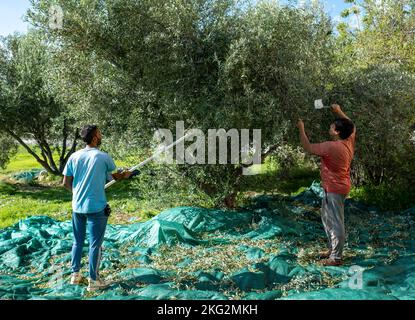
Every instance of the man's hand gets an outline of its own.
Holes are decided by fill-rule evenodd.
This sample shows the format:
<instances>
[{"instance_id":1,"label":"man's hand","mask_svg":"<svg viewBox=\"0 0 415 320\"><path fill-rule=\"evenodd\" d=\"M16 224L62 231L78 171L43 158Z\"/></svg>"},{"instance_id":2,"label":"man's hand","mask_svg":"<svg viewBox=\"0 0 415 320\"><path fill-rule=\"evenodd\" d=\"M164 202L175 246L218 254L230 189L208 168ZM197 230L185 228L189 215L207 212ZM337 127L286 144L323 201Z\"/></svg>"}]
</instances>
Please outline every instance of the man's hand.
<instances>
[{"instance_id":1,"label":"man's hand","mask_svg":"<svg viewBox=\"0 0 415 320\"><path fill-rule=\"evenodd\" d=\"M336 114L337 117L347 119L351 120L350 119L342 110L341 107L337 104L332 104L331 107L332 112Z\"/></svg>"},{"instance_id":2,"label":"man's hand","mask_svg":"<svg viewBox=\"0 0 415 320\"><path fill-rule=\"evenodd\" d=\"M297 123L297 127L301 130L304 130L304 123L302 119L299 119Z\"/></svg>"},{"instance_id":3,"label":"man's hand","mask_svg":"<svg viewBox=\"0 0 415 320\"><path fill-rule=\"evenodd\" d=\"M332 104L331 106L331 110L335 113L339 113L342 112L341 107L337 104Z\"/></svg>"},{"instance_id":4,"label":"man's hand","mask_svg":"<svg viewBox=\"0 0 415 320\"><path fill-rule=\"evenodd\" d=\"M128 179L132 174L133 173L127 170L124 171L120 173L113 173L112 176L116 181L121 180Z\"/></svg>"},{"instance_id":5,"label":"man's hand","mask_svg":"<svg viewBox=\"0 0 415 320\"><path fill-rule=\"evenodd\" d=\"M63 177L63 181L62 183L65 188L70 191L72 191L73 177L71 176L65 176Z\"/></svg>"},{"instance_id":6,"label":"man's hand","mask_svg":"<svg viewBox=\"0 0 415 320\"><path fill-rule=\"evenodd\" d=\"M127 170L123 171L121 174L123 175L123 179L128 179L132 174L133 173Z\"/></svg>"},{"instance_id":7,"label":"man's hand","mask_svg":"<svg viewBox=\"0 0 415 320\"><path fill-rule=\"evenodd\" d=\"M305 132L304 125L304 123L302 119L298 119L297 126L299 129L300 138L301 144L305 150L306 151L310 153L311 153L311 145L307 136Z\"/></svg>"}]
</instances>

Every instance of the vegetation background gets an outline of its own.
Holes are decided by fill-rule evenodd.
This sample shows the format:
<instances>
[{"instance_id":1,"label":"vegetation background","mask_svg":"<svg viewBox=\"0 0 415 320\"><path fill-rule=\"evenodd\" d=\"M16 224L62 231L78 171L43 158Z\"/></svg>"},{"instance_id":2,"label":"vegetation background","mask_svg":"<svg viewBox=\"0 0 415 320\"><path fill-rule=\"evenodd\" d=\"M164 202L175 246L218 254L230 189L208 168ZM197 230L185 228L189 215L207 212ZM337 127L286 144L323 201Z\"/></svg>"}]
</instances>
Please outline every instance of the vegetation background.
<instances>
[{"instance_id":1,"label":"vegetation background","mask_svg":"<svg viewBox=\"0 0 415 320\"><path fill-rule=\"evenodd\" d=\"M61 219L70 218L70 195L60 185L62 169L70 155L83 146L78 137L79 128L86 123L96 123L104 134L103 150L110 153L120 167L136 164L150 155L155 145L151 138L157 128L175 129L176 121L185 121L185 128L198 128L206 132L210 128L245 128L262 130L263 163L258 175L243 177L240 165L147 165L135 180L120 183L110 189L108 196L115 212L112 223L125 223L144 220L166 208L182 205L237 208L258 193L297 193L318 179L318 159L304 154L299 147L296 119L303 117L307 132L313 142L326 140L332 116L328 110L315 111L312 106L315 99L323 97L325 103L338 102L357 125L358 133L356 154L352 167L353 189L350 196L384 210L402 210L414 205L415 193L413 173L415 168L414 130L415 116L415 0L349 1L350 7L342 13L343 18L354 14L359 25L356 29L345 22L335 25L319 0L300 6L294 1L284 5L274 1L196 0L191 1L125 0L33 0L26 18L33 26L27 34L16 34L2 38L0 49L0 167L0 227L5 227L28 215L48 215ZM29 183L22 183L15 179L16 172L42 167L48 174ZM50 8L59 4L63 14L62 28L50 23L56 12Z\"/></svg>"}]
</instances>

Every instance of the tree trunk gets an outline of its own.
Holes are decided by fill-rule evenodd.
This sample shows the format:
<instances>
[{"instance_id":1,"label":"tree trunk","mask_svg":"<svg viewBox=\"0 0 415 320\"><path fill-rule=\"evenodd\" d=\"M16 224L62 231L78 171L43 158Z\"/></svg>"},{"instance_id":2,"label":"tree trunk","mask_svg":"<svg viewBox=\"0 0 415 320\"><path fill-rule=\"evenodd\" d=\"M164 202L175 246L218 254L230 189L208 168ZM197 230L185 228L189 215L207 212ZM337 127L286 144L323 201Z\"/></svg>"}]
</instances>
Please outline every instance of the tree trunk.
<instances>
[{"instance_id":1,"label":"tree trunk","mask_svg":"<svg viewBox=\"0 0 415 320\"><path fill-rule=\"evenodd\" d=\"M226 208L233 209L236 207L236 197L237 193L236 192L232 192L232 193L227 195L224 200L224 205L225 203Z\"/></svg>"},{"instance_id":2,"label":"tree trunk","mask_svg":"<svg viewBox=\"0 0 415 320\"><path fill-rule=\"evenodd\" d=\"M75 152L77 145L77 141L79 137L78 130L79 129L75 129L74 132L74 137L71 148L70 149L65 156L63 152L62 152L60 160L60 166L59 168L60 172L63 172L65 166L71 155Z\"/></svg>"},{"instance_id":3,"label":"tree trunk","mask_svg":"<svg viewBox=\"0 0 415 320\"><path fill-rule=\"evenodd\" d=\"M242 177L243 177L243 165L235 170L234 171L234 183L232 187L232 192L226 195L222 203L226 206L224 207L231 209L235 209L236 207L236 199L239 189ZM261 154L261 163L263 164L266 158L272 154L277 148L280 145L277 144L270 146L266 151Z\"/></svg>"},{"instance_id":4,"label":"tree trunk","mask_svg":"<svg viewBox=\"0 0 415 320\"><path fill-rule=\"evenodd\" d=\"M75 152L77 144L78 135L78 131L76 129L74 133L74 138L71 149L65 154L63 153L60 154L59 165L59 170L57 167L53 158L53 154L51 149L47 141L43 138L36 138L37 143L40 148L41 152L42 158L24 142L22 138L21 138L11 130L7 130L11 137L13 137L18 143L24 147L29 154L33 156L40 165L49 173L53 175L61 176L64 168L71 154ZM63 137L66 144L67 137ZM62 151L66 151L66 147L65 149Z\"/></svg>"},{"instance_id":5,"label":"tree trunk","mask_svg":"<svg viewBox=\"0 0 415 320\"><path fill-rule=\"evenodd\" d=\"M28 153L32 155L37 161L38 163L42 165L42 166L47 172L52 174L56 174L56 173L49 165L47 161L41 159L25 142L11 130L6 131L21 145L26 149Z\"/></svg>"}]
</instances>

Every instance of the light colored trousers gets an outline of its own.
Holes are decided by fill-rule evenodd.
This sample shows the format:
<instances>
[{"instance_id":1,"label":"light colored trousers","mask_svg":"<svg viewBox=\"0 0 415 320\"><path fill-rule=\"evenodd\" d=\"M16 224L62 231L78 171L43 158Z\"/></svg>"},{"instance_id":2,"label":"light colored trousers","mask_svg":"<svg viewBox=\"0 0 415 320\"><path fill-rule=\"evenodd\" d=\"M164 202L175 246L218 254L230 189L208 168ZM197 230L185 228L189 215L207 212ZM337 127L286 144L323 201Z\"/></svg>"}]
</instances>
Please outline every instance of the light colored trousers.
<instances>
[{"instance_id":1,"label":"light colored trousers","mask_svg":"<svg viewBox=\"0 0 415 320\"><path fill-rule=\"evenodd\" d=\"M323 225L327 236L329 241L329 249L331 252L330 259L342 259L342 254L345 241L344 211L345 195L338 194L332 193L326 193L324 190L324 196L322 200L322 207L321 212Z\"/></svg>"}]
</instances>

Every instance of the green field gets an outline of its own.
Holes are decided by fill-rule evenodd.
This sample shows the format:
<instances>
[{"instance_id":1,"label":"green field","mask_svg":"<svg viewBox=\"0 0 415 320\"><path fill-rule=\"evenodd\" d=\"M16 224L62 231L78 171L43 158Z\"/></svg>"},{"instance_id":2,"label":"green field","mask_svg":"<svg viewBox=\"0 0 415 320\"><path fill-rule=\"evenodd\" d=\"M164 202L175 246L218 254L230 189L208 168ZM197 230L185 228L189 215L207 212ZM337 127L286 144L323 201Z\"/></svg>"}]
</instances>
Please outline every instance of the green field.
<instances>
[{"instance_id":1,"label":"green field","mask_svg":"<svg viewBox=\"0 0 415 320\"><path fill-rule=\"evenodd\" d=\"M52 217L58 220L67 220L71 218L71 194L61 186L61 178L57 177L50 178L46 181L24 184L13 180L11 176L15 173L37 168L42 168L40 164L29 154L23 148L19 148L19 150L5 169L0 169L0 229L11 225L22 219L35 215L42 215ZM111 223L126 223L143 219L147 219L155 213L147 208L145 203L137 200L130 194L134 192L134 188L129 188L123 181L121 185L108 192L108 198L114 212L110 220ZM117 166L123 163L116 161Z\"/></svg>"},{"instance_id":2,"label":"green field","mask_svg":"<svg viewBox=\"0 0 415 320\"><path fill-rule=\"evenodd\" d=\"M9 226L24 218L35 215L44 215L63 221L71 218L71 194L61 186L59 177L50 178L46 181L24 184L15 181L10 177L15 173L41 167L32 156L21 147L18 152L5 169L0 170L0 229ZM181 205L192 205L187 194L178 195L175 202L163 201L156 199L143 199L139 195L140 191L136 184L131 184L127 181L122 181L107 191L108 200L113 210L110 223L122 224L146 220L165 209ZM269 160L263 167L255 170L261 170L261 174L250 176L245 181L242 194L271 193L279 192L289 194L301 191L302 187L309 186L314 179L318 178L318 172L307 172L301 169L293 170L292 176L284 180L277 179L278 164ZM123 161L116 161L117 166L124 166Z\"/></svg>"},{"instance_id":3,"label":"green field","mask_svg":"<svg viewBox=\"0 0 415 320\"><path fill-rule=\"evenodd\" d=\"M42 168L42 166L38 163L34 157L27 152L21 147L20 147L17 153L10 162L5 169L0 169L0 175L2 175L10 173L33 168Z\"/></svg>"},{"instance_id":4,"label":"green field","mask_svg":"<svg viewBox=\"0 0 415 320\"><path fill-rule=\"evenodd\" d=\"M0 171L0 229L9 226L24 218L36 215L44 215L63 221L71 218L71 194L61 186L61 177L50 177L45 181L24 184L15 181L10 177L15 173L41 167L32 156L21 148L6 168ZM167 197L160 189L158 196L146 198L141 195L140 185L126 181L121 181L107 191L107 197L113 211L109 222L115 224L125 224L136 222L146 221L163 210L182 205L191 205L208 207L211 205L196 196L192 197L184 191L177 190L174 196ZM273 158L269 158L261 168L255 168L260 174L245 177L238 196L239 205L245 203L251 196L259 194L277 194L294 195L304 190L315 180L320 179L318 170L305 167L295 167L282 174L279 165ZM403 210L414 205L415 196L411 190L397 186L393 188L386 186L366 186L352 189L350 196L364 203L376 206L383 210ZM115 160L117 166L124 166L124 162Z\"/></svg>"}]
</instances>

